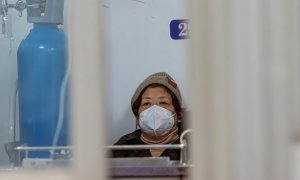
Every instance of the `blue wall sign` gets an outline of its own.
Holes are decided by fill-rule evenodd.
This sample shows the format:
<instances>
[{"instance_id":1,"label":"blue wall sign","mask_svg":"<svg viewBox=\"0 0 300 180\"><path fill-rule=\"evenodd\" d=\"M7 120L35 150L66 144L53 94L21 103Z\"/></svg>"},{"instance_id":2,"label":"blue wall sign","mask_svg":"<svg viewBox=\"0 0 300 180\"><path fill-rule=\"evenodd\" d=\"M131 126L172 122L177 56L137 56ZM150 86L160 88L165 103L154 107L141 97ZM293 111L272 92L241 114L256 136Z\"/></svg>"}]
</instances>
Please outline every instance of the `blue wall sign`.
<instances>
[{"instance_id":1,"label":"blue wall sign","mask_svg":"<svg viewBox=\"0 0 300 180\"><path fill-rule=\"evenodd\" d=\"M170 35L172 39L177 40L184 39L188 39L189 37L189 33L188 20L186 19L180 19L176 20L172 20L170 23Z\"/></svg>"}]
</instances>

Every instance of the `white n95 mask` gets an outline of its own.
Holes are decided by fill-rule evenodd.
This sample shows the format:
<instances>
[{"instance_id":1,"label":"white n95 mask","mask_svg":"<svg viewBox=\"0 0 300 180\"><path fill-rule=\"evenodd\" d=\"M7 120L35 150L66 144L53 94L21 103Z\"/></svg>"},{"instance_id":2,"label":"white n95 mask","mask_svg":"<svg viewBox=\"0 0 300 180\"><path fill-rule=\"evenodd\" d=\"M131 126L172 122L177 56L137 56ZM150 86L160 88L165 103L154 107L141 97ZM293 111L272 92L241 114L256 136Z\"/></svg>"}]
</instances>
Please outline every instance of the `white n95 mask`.
<instances>
[{"instance_id":1,"label":"white n95 mask","mask_svg":"<svg viewBox=\"0 0 300 180\"><path fill-rule=\"evenodd\" d=\"M174 116L171 111L156 105L154 105L140 113L140 123L139 123L142 130L146 133L153 136L162 136L168 133L172 128L174 124Z\"/></svg>"}]
</instances>

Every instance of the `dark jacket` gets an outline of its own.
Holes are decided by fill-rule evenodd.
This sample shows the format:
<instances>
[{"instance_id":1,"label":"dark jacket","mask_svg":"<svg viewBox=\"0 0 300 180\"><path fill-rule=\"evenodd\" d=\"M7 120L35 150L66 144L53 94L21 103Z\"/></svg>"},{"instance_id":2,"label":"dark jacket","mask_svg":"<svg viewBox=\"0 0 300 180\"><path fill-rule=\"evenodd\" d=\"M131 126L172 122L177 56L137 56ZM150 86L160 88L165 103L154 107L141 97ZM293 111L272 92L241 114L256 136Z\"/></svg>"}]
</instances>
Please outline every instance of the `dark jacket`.
<instances>
[{"instance_id":1,"label":"dark jacket","mask_svg":"<svg viewBox=\"0 0 300 180\"><path fill-rule=\"evenodd\" d=\"M140 129L133 132L123 136L113 145L137 145L146 144L141 139L141 131ZM112 156L115 157L151 157L151 153L149 149L144 149L146 150L113 150L112 152ZM180 160L180 149L165 149L161 155L160 156L160 157L164 157L166 156L170 157L171 160ZM173 143L174 144L179 144L179 140L178 140Z\"/></svg>"}]
</instances>

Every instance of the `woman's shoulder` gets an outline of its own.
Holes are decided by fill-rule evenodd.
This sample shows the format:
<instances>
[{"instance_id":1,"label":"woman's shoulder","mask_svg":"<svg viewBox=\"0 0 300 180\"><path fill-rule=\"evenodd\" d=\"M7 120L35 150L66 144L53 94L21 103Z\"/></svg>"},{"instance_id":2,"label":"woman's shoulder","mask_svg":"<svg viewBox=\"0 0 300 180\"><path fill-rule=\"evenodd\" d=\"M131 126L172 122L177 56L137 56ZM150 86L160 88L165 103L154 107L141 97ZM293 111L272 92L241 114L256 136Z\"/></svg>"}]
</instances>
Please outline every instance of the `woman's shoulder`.
<instances>
[{"instance_id":1,"label":"woman's shoulder","mask_svg":"<svg viewBox=\"0 0 300 180\"><path fill-rule=\"evenodd\" d=\"M114 145L118 145L131 144L136 144L140 141L141 131L139 128L138 130L136 130L128 134L122 136Z\"/></svg>"}]
</instances>

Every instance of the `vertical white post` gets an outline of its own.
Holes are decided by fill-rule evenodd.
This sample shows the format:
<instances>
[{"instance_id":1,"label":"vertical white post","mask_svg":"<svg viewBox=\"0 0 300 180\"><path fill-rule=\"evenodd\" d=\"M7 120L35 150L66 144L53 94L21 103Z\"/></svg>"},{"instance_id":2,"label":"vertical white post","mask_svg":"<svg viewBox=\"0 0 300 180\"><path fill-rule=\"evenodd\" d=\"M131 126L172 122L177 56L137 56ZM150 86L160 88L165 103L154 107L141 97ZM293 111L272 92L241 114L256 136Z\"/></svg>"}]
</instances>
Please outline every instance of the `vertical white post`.
<instances>
[{"instance_id":1,"label":"vertical white post","mask_svg":"<svg viewBox=\"0 0 300 180\"><path fill-rule=\"evenodd\" d=\"M104 80L103 31L104 22L102 12L102 1L97 0L85 1L72 1L69 2L71 7L70 26L70 35L69 40L72 68L71 95L71 110L73 123L72 130L74 132L72 138L74 143L75 149L74 157L75 161L74 167L75 173L74 179L82 180L83 179L105 179L107 174L106 162L104 160L105 155L104 148L105 140L106 138L104 113L105 115L104 96Z\"/></svg>"},{"instance_id":2,"label":"vertical white post","mask_svg":"<svg viewBox=\"0 0 300 180\"><path fill-rule=\"evenodd\" d=\"M192 125L194 129L193 156L195 167L192 173L194 179L217 180L231 179L242 180L271 180L290 179L291 171L290 155L291 151L291 122L298 123L300 118L299 111L299 32L299 3L295 0L241 0L192 0L189 5L189 9L191 13L191 27L190 60L188 65L189 95L189 103L191 107L191 115Z\"/></svg>"},{"instance_id":3,"label":"vertical white post","mask_svg":"<svg viewBox=\"0 0 300 180\"><path fill-rule=\"evenodd\" d=\"M71 137L75 146L74 163L71 170L61 169L54 169L35 171L20 171L16 170L15 172L3 170L0 174L0 179L9 179L20 180L29 179L34 180L43 179L48 180L52 179L59 180L72 180L76 179L80 180L84 179L88 180L93 179L107 179L107 167L104 159L105 153L103 148L106 138L105 128L104 97L104 77L103 38L103 28L104 23L102 13L102 1L96 0L86 1L66 0L69 14L67 14L68 26L69 59L71 64L71 105Z\"/></svg>"}]
</instances>

